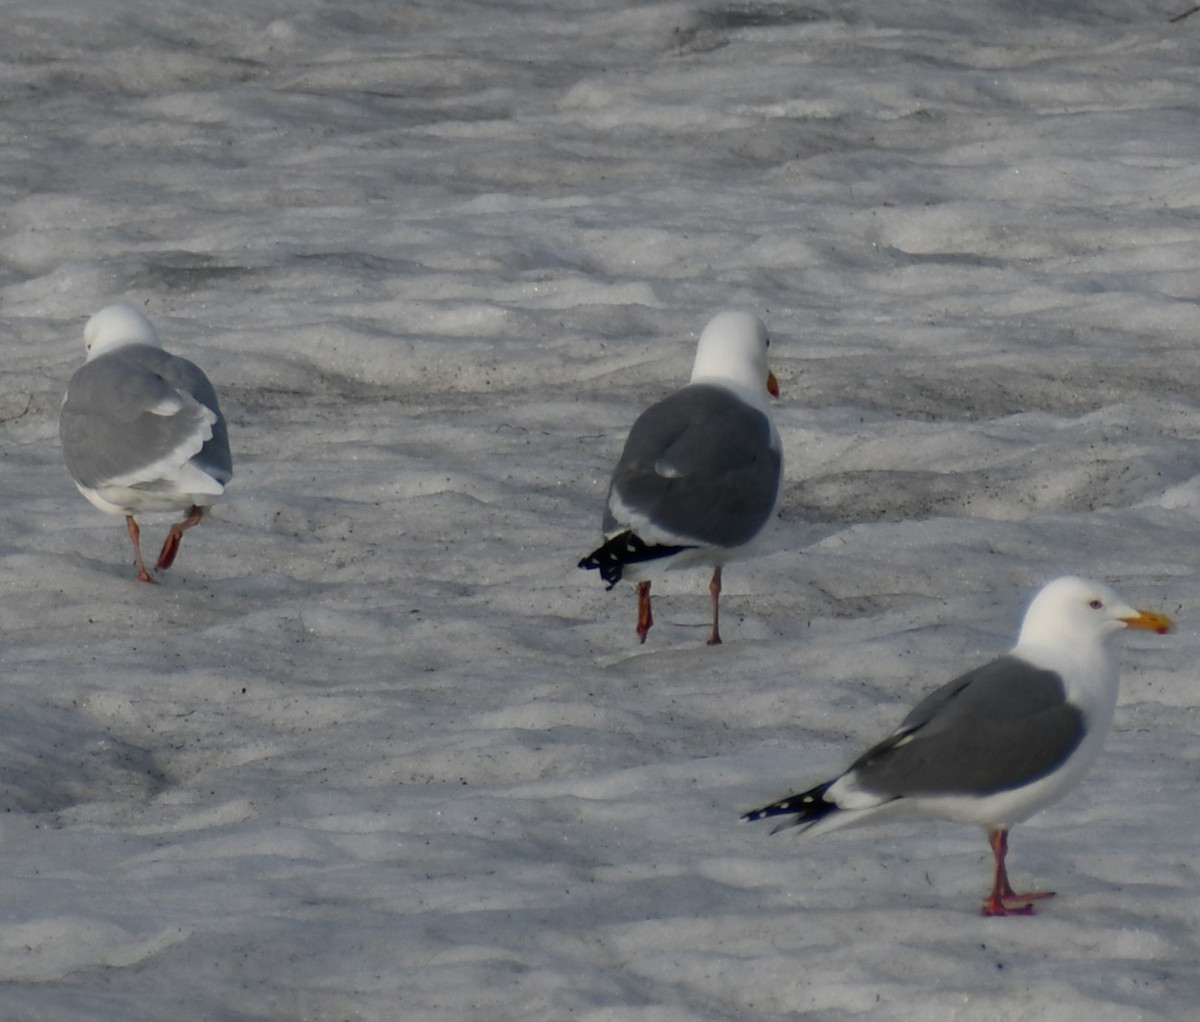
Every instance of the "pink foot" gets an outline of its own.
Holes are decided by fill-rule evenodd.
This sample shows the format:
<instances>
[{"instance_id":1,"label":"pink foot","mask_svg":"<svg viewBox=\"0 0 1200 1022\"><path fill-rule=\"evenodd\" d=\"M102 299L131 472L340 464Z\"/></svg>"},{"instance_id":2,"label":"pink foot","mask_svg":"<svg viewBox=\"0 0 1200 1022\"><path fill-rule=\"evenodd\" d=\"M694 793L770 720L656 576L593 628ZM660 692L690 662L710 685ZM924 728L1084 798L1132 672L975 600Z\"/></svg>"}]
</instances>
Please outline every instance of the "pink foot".
<instances>
[{"instance_id":1,"label":"pink foot","mask_svg":"<svg viewBox=\"0 0 1200 1022\"><path fill-rule=\"evenodd\" d=\"M1036 914L1033 905L1028 902L1054 897L1055 892L1038 892L1022 893L1010 892L1000 897L989 896L981 909L981 915L986 917L997 916L1031 916Z\"/></svg>"}]
</instances>

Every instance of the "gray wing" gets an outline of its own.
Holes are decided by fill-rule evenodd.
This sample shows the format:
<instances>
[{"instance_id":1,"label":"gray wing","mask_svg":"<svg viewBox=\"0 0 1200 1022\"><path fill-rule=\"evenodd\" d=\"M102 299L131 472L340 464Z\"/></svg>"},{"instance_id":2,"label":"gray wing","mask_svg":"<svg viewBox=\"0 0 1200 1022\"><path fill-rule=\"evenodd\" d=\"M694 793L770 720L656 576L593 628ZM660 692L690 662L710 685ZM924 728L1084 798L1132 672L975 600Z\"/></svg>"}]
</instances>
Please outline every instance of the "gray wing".
<instances>
[{"instance_id":1,"label":"gray wing","mask_svg":"<svg viewBox=\"0 0 1200 1022\"><path fill-rule=\"evenodd\" d=\"M864 754L850 768L862 788L893 797L961 794L984 795L1020 787L1049 774L1070 756L1083 739L1085 721L1081 710L1067 701L1061 675L1037 667L1009 654L958 677L933 692L915 706L894 734Z\"/></svg>"},{"instance_id":2,"label":"gray wing","mask_svg":"<svg viewBox=\"0 0 1200 1022\"><path fill-rule=\"evenodd\" d=\"M603 524L606 535L629 524L615 520L611 511L613 496L673 535L713 546L734 547L750 541L768 520L774 508L780 482L782 461L780 450L772 449L770 422L764 414L721 387L693 383L644 411L633 425L612 478L609 505Z\"/></svg>"},{"instance_id":3,"label":"gray wing","mask_svg":"<svg viewBox=\"0 0 1200 1022\"><path fill-rule=\"evenodd\" d=\"M233 475L225 423L213 387L201 370L192 363L150 346L128 346L86 363L71 378L60 416L60 435L65 459L73 477L84 486L96 487L139 470L170 456L173 451L188 450L197 464L224 483ZM149 410L174 398L183 405L174 414L160 415Z\"/></svg>"},{"instance_id":4,"label":"gray wing","mask_svg":"<svg viewBox=\"0 0 1200 1022\"><path fill-rule=\"evenodd\" d=\"M228 438L227 423L221 410L215 389L201 369L189 360L157 351L165 360L158 371L168 383L187 394L215 414L216 420L212 425L212 436L192 461L225 485L233 476L232 459Z\"/></svg>"}]
</instances>

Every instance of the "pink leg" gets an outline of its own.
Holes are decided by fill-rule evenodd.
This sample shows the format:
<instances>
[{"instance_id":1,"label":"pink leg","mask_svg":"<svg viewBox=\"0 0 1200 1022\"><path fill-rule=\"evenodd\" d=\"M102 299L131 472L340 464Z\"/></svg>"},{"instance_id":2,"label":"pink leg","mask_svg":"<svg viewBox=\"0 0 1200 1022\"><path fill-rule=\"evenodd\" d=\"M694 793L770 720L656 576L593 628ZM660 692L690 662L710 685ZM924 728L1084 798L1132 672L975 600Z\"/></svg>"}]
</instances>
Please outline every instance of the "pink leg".
<instances>
[{"instance_id":1,"label":"pink leg","mask_svg":"<svg viewBox=\"0 0 1200 1022\"><path fill-rule=\"evenodd\" d=\"M127 528L133 547L135 558L135 564L137 568L137 578L144 583L156 584L156 580L152 578L146 570L144 565L140 548L140 531L135 519L132 515L126 515Z\"/></svg>"},{"instance_id":2,"label":"pink leg","mask_svg":"<svg viewBox=\"0 0 1200 1022\"><path fill-rule=\"evenodd\" d=\"M993 887L980 913L986 916L1034 915L1032 901L1052 897L1055 892L1040 892L1018 893L1014 891L1008 879L1005 862L1007 851L1008 833L1006 828L997 828L988 832L988 840L994 854L995 865Z\"/></svg>"},{"instance_id":3,"label":"pink leg","mask_svg":"<svg viewBox=\"0 0 1200 1022\"><path fill-rule=\"evenodd\" d=\"M647 635L653 624L650 597L650 580L637 583L636 589L638 601L637 632L640 642L644 644Z\"/></svg>"},{"instance_id":4,"label":"pink leg","mask_svg":"<svg viewBox=\"0 0 1200 1022\"><path fill-rule=\"evenodd\" d=\"M714 569L710 585L710 591L712 610L712 631L707 645L715 645L722 644L719 632L719 597L721 589L722 568L718 565Z\"/></svg>"},{"instance_id":5,"label":"pink leg","mask_svg":"<svg viewBox=\"0 0 1200 1022\"><path fill-rule=\"evenodd\" d=\"M193 505L184 521L172 525L161 549L156 565L157 570L169 568L172 564L178 552L184 531L200 523L204 512L202 507Z\"/></svg>"}]
</instances>

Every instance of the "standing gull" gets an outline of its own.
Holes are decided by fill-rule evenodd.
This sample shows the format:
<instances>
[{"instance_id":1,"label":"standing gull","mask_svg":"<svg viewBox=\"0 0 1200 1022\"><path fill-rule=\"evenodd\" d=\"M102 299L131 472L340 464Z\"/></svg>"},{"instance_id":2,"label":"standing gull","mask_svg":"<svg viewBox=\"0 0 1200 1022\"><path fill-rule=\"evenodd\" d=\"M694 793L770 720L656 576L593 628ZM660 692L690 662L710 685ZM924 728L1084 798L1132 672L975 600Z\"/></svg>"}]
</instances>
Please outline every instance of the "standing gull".
<instances>
[{"instance_id":1,"label":"standing gull","mask_svg":"<svg viewBox=\"0 0 1200 1022\"><path fill-rule=\"evenodd\" d=\"M160 571L172 565L185 530L199 523L206 507L222 494L233 473L226 427L212 384L195 364L165 352L152 325L135 307L117 302L98 311L85 325L84 336L87 360L70 379L60 413L60 437L67 466L80 492L97 508L111 514L124 514L133 546L138 580L155 582L142 562L137 512L185 512L186 518L171 526L155 566Z\"/></svg>"},{"instance_id":2,"label":"standing gull","mask_svg":"<svg viewBox=\"0 0 1200 1022\"><path fill-rule=\"evenodd\" d=\"M710 584L712 629L708 644L719 644L719 599L723 563L744 554L772 517L780 492L782 461L780 437L772 419L768 396L778 396L777 382L767 366L768 333L760 318L746 312L726 311L711 319L700 338L689 384L643 412L634 423L611 480L602 526L605 543L580 561L579 568L597 569L610 590L623 576L637 582L638 611L637 634L643 643L652 624L649 574L658 568L709 565L714 568Z\"/></svg>"},{"instance_id":3,"label":"standing gull","mask_svg":"<svg viewBox=\"0 0 1200 1022\"><path fill-rule=\"evenodd\" d=\"M1059 799L1079 782L1095 760L1113 721L1118 693L1118 674L1112 648L1115 635L1127 627L1166 633L1174 626L1168 616L1127 606L1107 585L1074 577L1062 577L1046 585L1028 606L1016 646L1008 653L945 684L919 702L891 735L864 753L842 774L820 785L745 814L743 820L786 817L776 830L797 826L812 834L868 822L931 818L983 825L994 855L994 879L982 915L1033 915L1032 901L1053 896L1053 892L1015 893L1004 868L1009 829Z\"/></svg>"}]
</instances>

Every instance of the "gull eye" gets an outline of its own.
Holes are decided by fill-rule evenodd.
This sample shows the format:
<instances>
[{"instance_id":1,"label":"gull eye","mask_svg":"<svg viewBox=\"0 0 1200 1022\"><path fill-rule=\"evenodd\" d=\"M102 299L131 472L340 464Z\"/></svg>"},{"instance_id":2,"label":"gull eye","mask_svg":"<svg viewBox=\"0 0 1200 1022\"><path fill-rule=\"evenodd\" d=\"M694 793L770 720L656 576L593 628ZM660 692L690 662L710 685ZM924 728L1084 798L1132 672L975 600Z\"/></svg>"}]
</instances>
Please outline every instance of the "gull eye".
<instances>
[{"instance_id":1,"label":"gull eye","mask_svg":"<svg viewBox=\"0 0 1200 1022\"><path fill-rule=\"evenodd\" d=\"M1098 610L1103 607L1103 602L1099 599L1093 598L1088 604L1091 609Z\"/></svg>"}]
</instances>

